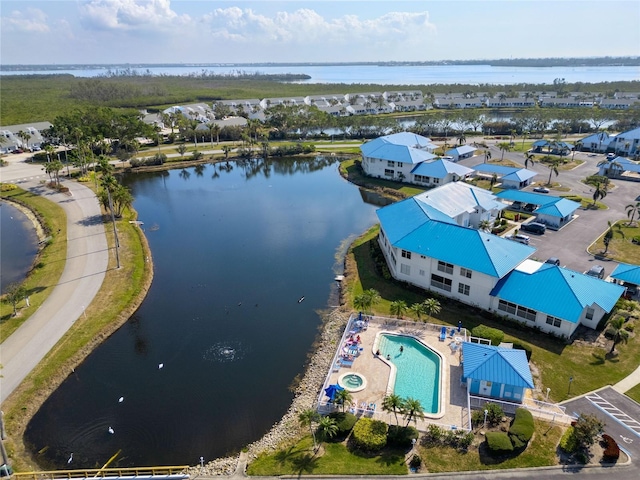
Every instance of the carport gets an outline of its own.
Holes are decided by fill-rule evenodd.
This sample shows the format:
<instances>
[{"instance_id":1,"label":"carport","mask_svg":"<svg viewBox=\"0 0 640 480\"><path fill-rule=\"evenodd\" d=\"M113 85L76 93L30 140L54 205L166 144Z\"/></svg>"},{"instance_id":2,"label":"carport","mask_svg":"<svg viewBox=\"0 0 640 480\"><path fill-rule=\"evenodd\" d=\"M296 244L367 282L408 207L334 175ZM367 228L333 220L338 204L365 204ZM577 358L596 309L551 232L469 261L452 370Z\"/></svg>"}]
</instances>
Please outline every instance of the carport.
<instances>
[{"instance_id":1,"label":"carport","mask_svg":"<svg viewBox=\"0 0 640 480\"><path fill-rule=\"evenodd\" d=\"M572 220L574 216L574 212L580 207L579 203L564 198L552 196L545 194L539 194L514 190L505 190L496 195L498 198L513 202L516 201L539 206L532 212L536 217L537 221L546 225L550 228L556 230L561 228Z\"/></svg>"},{"instance_id":2,"label":"carport","mask_svg":"<svg viewBox=\"0 0 640 480\"><path fill-rule=\"evenodd\" d=\"M635 286L636 290L640 289L640 266L621 263L613 270L610 276L615 282L619 284ZM638 292L634 295L638 296Z\"/></svg>"}]
</instances>

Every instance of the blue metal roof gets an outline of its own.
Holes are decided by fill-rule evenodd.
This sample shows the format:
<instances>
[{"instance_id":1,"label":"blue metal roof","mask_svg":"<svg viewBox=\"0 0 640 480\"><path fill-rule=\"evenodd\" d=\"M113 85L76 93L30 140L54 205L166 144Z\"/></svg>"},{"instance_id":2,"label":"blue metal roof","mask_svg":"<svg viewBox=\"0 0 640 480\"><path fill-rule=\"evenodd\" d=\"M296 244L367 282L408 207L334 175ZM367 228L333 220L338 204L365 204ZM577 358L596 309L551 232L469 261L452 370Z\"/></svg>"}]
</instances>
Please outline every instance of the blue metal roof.
<instances>
[{"instance_id":1,"label":"blue metal roof","mask_svg":"<svg viewBox=\"0 0 640 480\"><path fill-rule=\"evenodd\" d=\"M422 205L413 197L382 208L376 211L382 227L388 239L394 247L413 252L496 277L501 278L532 254L536 249L487 233L457 225L448 216L444 222L443 214Z\"/></svg>"},{"instance_id":2,"label":"blue metal roof","mask_svg":"<svg viewBox=\"0 0 640 480\"><path fill-rule=\"evenodd\" d=\"M369 157L400 162L405 163L416 164L436 158L436 156L426 151L402 145L390 143L384 139L384 136L359 146L364 156Z\"/></svg>"},{"instance_id":3,"label":"blue metal roof","mask_svg":"<svg viewBox=\"0 0 640 480\"><path fill-rule=\"evenodd\" d=\"M525 169L518 169L518 170L502 177L503 182L505 180L521 182L528 180L532 178L538 174L536 172Z\"/></svg>"},{"instance_id":4,"label":"blue metal roof","mask_svg":"<svg viewBox=\"0 0 640 480\"><path fill-rule=\"evenodd\" d=\"M519 170L519 168L493 164L482 163L473 167L473 169L479 172L486 173L494 173L502 175L507 175L514 172Z\"/></svg>"},{"instance_id":5,"label":"blue metal roof","mask_svg":"<svg viewBox=\"0 0 640 480\"><path fill-rule=\"evenodd\" d=\"M512 201L519 201L525 203L529 203L541 206L547 205L559 200L560 197L556 197L545 194L540 194L516 190L504 190L496 194L496 197Z\"/></svg>"},{"instance_id":6,"label":"blue metal roof","mask_svg":"<svg viewBox=\"0 0 640 480\"><path fill-rule=\"evenodd\" d=\"M624 287L551 264L543 264L537 271L530 273L515 270L497 282L490 295L574 323L578 322L585 307L596 304L609 313L624 291Z\"/></svg>"},{"instance_id":7,"label":"blue metal roof","mask_svg":"<svg viewBox=\"0 0 640 480\"><path fill-rule=\"evenodd\" d=\"M452 173L462 177L471 174L473 170L464 166L442 159L439 159L428 162L423 162L412 169L411 173L426 176L437 178L445 178L448 174Z\"/></svg>"},{"instance_id":8,"label":"blue metal roof","mask_svg":"<svg viewBox=\"0 0 640 480\"><path fill-rule=\"evenodd\" d=\"M432 145L431 139L414 133L404 131L393 134L387 135L380 138L390 143L412 147L420 147L424 148Z\"/></svg>"},{"instance_id":9,"label":"blue metal roof","mask_svg":"<svg viewBox=\"0 0 640 480\"><path fill-rule=\"evenodd\" d=\"M478 206L487 211L496 210L503 210L507 205L496 199L495 195L490 191L462 182L451 182L437 188L418 194L414 198L431 205L453 219L464 212L473 212Z\"/></svg>"},{"instance_id":10,"label":"blue metal roof","mask_svg":"<svg viewBox=\"0 0 640 480\"><path fill-rule=\"evenodd\" d=\"M462 343L463 362L463 377L475 380L484 380L519 387L534 388L534 383L526 356L525 350L503 348L496 346L466 342Z\"/></svg>"},{"instance_id":11,"label":"blue metal roof","mask_svg":"<svg viewBox=\"0 0 640 480\"><path fill-rule=\"evenodd\" d=\"M446 153L449 154L453 154L462 155L473 152L477 149L476 148L466 145L462 145L457 147L456 147L447 151Z\"/></svg>"},{"instance_id":12,"label":"blue metal roof","mask_svg":"<svg viewBox=\"0 0 640 480\"><path fill-rule=\"evenodd\" d=\"M563 218L574 213L581 205L581 204L565 198L560 198L552 203L542 206L535 210L536 213L541 214L549 215L550 216Z\"/></svg>"},{"instance_id":13,"label":"blue metal roof","mask_svg":"<svg viewBox=\"0 0 640 480\"><path fill-rule=\"evenodd\" d=\"M621 263L613 271L610 276L615 279L620 280L637 285L640 285L640 266L636 265L632 265Z\"/></svg>"}]
</instances>

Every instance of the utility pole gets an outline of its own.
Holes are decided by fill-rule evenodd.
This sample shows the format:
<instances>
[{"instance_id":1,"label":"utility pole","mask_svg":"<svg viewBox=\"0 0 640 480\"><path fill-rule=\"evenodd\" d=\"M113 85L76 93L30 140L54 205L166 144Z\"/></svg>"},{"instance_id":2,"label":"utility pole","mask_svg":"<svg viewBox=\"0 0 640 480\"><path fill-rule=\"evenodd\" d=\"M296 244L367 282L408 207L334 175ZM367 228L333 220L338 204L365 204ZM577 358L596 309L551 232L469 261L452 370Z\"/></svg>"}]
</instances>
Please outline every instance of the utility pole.
<instances>
[{"instance_id":1,"label":"utility pole","mask_svg":"<svg viewBox=\"0 0 640 480\"><path fill-rule=\"evenodd\" d=\"M109 207L111 214L113 229L115 244L115 250L117 266L118 270L120 268L119 251L119 241L116 227L112 201L110 190L111 189L107 186L108 199L109 203Z\"/></svg>"}]
</instances>

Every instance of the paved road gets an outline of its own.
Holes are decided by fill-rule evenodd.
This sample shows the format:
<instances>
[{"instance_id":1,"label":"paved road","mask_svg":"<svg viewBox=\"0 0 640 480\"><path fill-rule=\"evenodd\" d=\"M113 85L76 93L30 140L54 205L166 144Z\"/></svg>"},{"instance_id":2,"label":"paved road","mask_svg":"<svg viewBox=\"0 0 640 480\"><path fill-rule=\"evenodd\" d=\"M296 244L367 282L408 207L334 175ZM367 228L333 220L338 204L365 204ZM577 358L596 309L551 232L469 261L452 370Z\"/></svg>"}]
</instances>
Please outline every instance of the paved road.
<instances>
[{"instance_id":1,"label":"paved road","mask_svg":"<svg viewBox=\"0 0 640 480\"><path fill-rule=\"evenodd\" d=\"M21 158L11 159L11 164L0 171L2 181L18 183L22 188L44 196L57 203L65 210L67 217L67 261L60 280L42 306L13 334L0 345L0 362L3 367L0 379L0 402L4 401L84 312L85 307L89 305L101 286L107 269L109 253L97 199L91 190L77 182L64 182L70 188L71 196L49 190L39 182L44 179L40 165L26 164Z\"/></svg>"}]
</instances>

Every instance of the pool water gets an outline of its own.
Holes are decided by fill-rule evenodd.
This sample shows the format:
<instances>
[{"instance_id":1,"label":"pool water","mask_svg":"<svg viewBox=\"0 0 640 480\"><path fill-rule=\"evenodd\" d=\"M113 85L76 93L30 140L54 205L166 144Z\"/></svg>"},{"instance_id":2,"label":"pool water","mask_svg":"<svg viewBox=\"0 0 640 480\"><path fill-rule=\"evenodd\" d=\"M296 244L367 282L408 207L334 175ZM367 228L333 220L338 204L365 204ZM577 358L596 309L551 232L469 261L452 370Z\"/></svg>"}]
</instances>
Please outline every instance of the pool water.
<instances>
[{"instance_id":1,"label":"pool water","mask_svg":"<svg viewBox=\"0 0 640 480\"><path fill-rule=\"evenodd\" d=\"M441 364L439 356L423 344L414 338L400 335L381 334L378 346L383 358L390 356L390 362L396 366L397 370L394 386L394 393L405 399L409 397L419 400L426 414L434 414L439 412L439 408Z\"/></svg>"}]
</instances>

